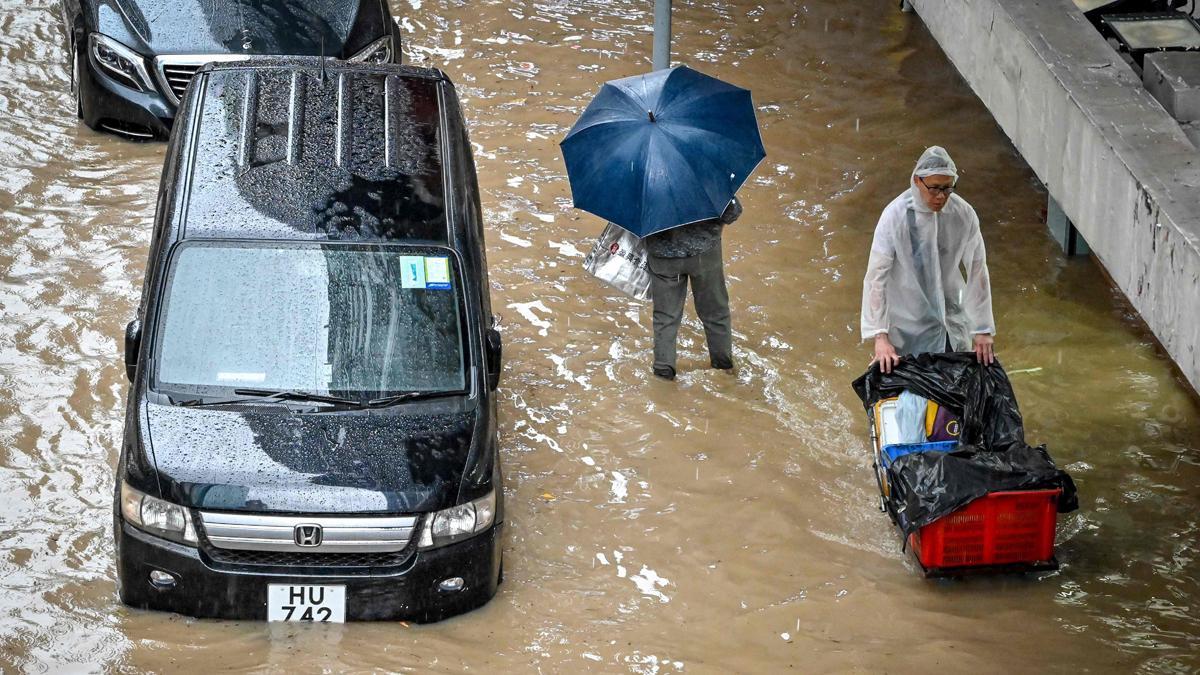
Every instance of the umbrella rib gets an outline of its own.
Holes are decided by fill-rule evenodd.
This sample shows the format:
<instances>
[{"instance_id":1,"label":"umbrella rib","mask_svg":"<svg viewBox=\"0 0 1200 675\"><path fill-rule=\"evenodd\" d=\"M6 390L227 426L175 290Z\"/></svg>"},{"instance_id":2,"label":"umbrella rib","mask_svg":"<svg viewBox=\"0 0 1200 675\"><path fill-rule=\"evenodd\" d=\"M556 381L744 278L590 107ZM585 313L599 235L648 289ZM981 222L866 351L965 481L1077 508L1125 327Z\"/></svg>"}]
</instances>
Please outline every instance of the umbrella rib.
<instances>
[{"instance_id":1,"label":"umbrella rib","mask_svg":"<svg viewBox=\"0 0 1200 675\"><path fill-rule=\"evenodd\" d=\"M738 147L755 148L762 145L760 139L758 143L748 142L740 142L723 133L698 126L664 124L664 131L675 136L673 127L678 127L686 129L690 133L706 136L706 143L718 144L723 146L730 145Z\"/></svg>"},{"instance_id":2,"label":"umbrella rib","mask_svg":"<svg viewBox=\"0 0 1200 675\"><path fill-rule=\"evenodd\" d=\"M721 96L731 96L743 93L749 95L749 91L723 82L724 87L717 89L683 92L674 97L663 109L664 115L670 110L680 107L687 109L693 109L700 106L700 102L710 98Z\"/></svg>"},{"instance_id":3,"label":"umbrella rib","mask_svg":"<svg viewBox=\"0 0 1200 675\"><path fill-rule=\"evenodd\" d=\"M698 159L712 167L717 171L721 171L706 155L701 154L691 158L684 154L677 146L676 142L672 142L665 145L676 154L679 159L678 165L684 167L690 174L693 184L700 186L706 196L711 200L714 199L705 186L705 182L701 180L692 162ZM677 140L664 129L663 134L673 141ZM713 203L714 209L717 205Z\"/></svg>"},{"instance_id":4,"label":"umbrella rib","mask_svg":"<svg viewBox=\"0 0 1200 675\"><path fill-rule=\"evenodd\" d=\"M703 207L723 209L725 204L717 204L693 168L689 165L683 152L673 143L672 139L664 134L655 138L652 142L647 144L647 154L660 158L663 165L671 167L673 180L660 181L654 190L650 185L656 172L650 169L643 175L642 196L642 223L650 222L648 212L657 210L661 211L661 204L647 202L651 199L678 204L685 201L687 205L681 211L696 216L683 221L675 220L664 227L655 227L654 232L686 224L706 220L720 215L719 211L715 214ZM695 185L695 191L681 191L677 189L682 184ZM690 174L691 183L680 175L685 171ZM677 217L681 215L679 207L673 210ZM698 210L693 204L700 205ZM669 156L670 160L662 159ZM707 199L707 205L702 202Z\"/></svg>"},{"instance_id":5,"label":"umbrella rib","mask_svg":"<svg viewBox=\"0 0 1200 675\"><path fill-rule=\"evenodd\" d=\"M701 147L711 148L713 152L705 152L700 154L707 159L710 154L714 154L718 151L728 155L731 149L738 149L745 148L745 155L755 155L759 159L766 154L762 149L761 140L755 146L748 143L744 144L739 143L720 133L699 127L688 126L688 132L707 137L706 143ZM679 142L686 142L674 134L671 125L663 125L663 131ZM709 162L716 166L716 162ZM735 170L729 173L736 173Z\"/></svg>"},{"instance_id":6,"label":"umbrella rib","mask_svg":"<svg viewBox=\"0 0 1200 675\"><path fill-rule=\"evenodd\" d=\"M606 82L604 86L619 95L620 99L628 105L630 109L642 112L642 108L646 105L644 101L637 98L630 92Z\"/></svg>"},{"instance_id":7,"label":"umbrella rib","mask_svg":"<svg viewBox=\"0 0 1200 675\"><path fill-rule=\"evenodd\" d=\"M633 206L642 187L636 181L645 175L644 166L639 173L638 166L645 163L644 158L648 125L643 125L634 134L597 134L600 138L584 137L574 144L579 148L600 148L589 159L568 160L568 176L572 186L573 200L576 206L624 226L633 226L633 221L617 214L628 212L627 206ZM628 175L631 179L623 199L616 198L611 184L614 176ZM582 199L578 190L586 185L587 197ZM579 156L580 152L571 152L571 156Z\"/></svg>"},{"instance_id":8,"label":"umbrella rib","mask_svg":"<svg viewBox=\"0 0 1200 675\"><path fill-rule=\"evenodd\" d=\"M643 124L642 120L620 119L608 119L590 123L582 128L572 129L568 137L569 138L582 134L586 132L598 130L609 125L619 125L623 124L634 125L639 125Z\"/></svg>"},{"instance_id":9,"label":"umbrella rib","mask_svg":"<svg viewBox=\"0 0 1200 675\"><path fill-rule=\"evenodd\" d=\"M728 91L724 92L709 92L686 101L686 105L677 100L662 110L663 117L684 124L694 124L698 121L712 120L714 112L721 111L731 112L742 121L748 122L752 119L757 128L757 118L752 100L748 95L742 96L746 92Z\"/></svg>"},{"instance_id":10,"label":"umbrella rib","mask_svg":"<svg viewBox=\"0 0 1200 675\"><path fill-rule=\"evenodd\" d=\"M639 122L644 114L642 103L636 100L627 92L607 82L598 94L597 99L603 96L606 100L598 106L595 101L589 106L567 135L568 139L585 131L605 123L622 121L633 122ZM599 117L600 121L592 121Z\"/></svg>"},{"instance_id":11,"label":"umbrella rib","mask_svg":"<svg viewBox=\"0 0 1200 675\"><path fill-rule=\"evenodd\" d=\"M643 225L646 219L646 196L649 191L649 185L651 177L651 172L645 169L649 158L651 149L659 138L659 134L651 132L645 144L639 148L639 152L636 157L639 161L635 163L643 167L641 179L641 189L638 198L638 203L641 207L641 211L639 219Z\"/></svg>"}]
</instances>

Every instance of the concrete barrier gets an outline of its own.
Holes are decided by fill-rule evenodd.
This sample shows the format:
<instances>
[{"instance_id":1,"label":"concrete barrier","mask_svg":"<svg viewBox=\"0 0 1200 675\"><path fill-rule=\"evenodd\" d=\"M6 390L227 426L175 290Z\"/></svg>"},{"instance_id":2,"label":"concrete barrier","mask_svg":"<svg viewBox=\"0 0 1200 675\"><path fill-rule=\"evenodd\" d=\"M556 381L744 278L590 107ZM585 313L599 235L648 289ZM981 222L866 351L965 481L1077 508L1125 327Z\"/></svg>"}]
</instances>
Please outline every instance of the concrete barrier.
<instances>
[{"instance_id":1,"label":"concrete barrier","mask_svg":"<svg viewBox=\"0 0 1200 675\"><path fill-rule=\"evenodd\" d=\"M1090 25L1070 0L910 0L923 22L1047 188L1195 390L1200 392L1200 153L1179 126L1144 89L1138 76Z\"/></svg>"}]
</instances>

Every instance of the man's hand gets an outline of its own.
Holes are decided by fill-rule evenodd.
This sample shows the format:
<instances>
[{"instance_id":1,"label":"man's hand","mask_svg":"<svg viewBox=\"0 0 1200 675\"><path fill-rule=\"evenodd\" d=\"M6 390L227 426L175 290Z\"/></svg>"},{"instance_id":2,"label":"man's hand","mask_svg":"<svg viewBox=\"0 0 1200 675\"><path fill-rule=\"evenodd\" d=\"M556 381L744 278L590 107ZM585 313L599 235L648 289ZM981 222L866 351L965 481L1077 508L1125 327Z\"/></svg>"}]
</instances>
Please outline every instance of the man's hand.
<instances>
[{"instance_id":1,"label":"man's hand","mask_svg":"<svg viewBox=\"0 0 1200 675\"><path fill-rule=\"evenodd\" d=\"M875 336L874 356L873 363L878 362L883 373L891 373L893 368L898 364L900 358L890 340L887 333L882 333Z\"/></svg>"},{"instance_id":2,"label":"man's hand","mask_svg":"<svg viewBox=\"0 0 1200 675\"><path fill-rule=\"evenodd\" d=\"M990 365L995 361L994 352L994 338L989 334L974 334L974 350L978 363L986 365Z\"/></svg>"}]
</instances>

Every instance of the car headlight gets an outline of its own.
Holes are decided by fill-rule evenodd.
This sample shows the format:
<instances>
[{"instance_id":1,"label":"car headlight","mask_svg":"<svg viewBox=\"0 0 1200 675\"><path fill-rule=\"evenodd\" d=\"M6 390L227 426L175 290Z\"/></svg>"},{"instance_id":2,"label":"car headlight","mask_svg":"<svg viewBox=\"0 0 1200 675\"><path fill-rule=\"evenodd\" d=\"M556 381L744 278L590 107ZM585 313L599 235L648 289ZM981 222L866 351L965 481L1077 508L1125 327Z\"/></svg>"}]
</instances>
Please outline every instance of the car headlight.
<instances>
[{"instance_id":1,"label":"car headlight","mask_svg":"<svg viewBox=\"0 0 1200 675\"><path fill-rule=\"evenodd\" d=\"M388 63L392 61L392 37L389 35L375 40L362 50L350 57L348 61L353 62L376 63Z\"/></svg>"},{"instance_id":2,"label":"car headlight","mask_svg":"<svg viewBox=\"0 0 1200 675\"><path fill-rule=\"evenodd\" d=\"M121 513L126 521L142 530L173 541L193 546L197 546L197 536L189 510L183 507L145 494L132 488L122 481L120 492Z\"/></svg>"},{"instance_id":3,"label":"car headlight","mask_svg":"<svg viewBox=\"0 0 1200 675\"><path fill-rule=\"evenodd\" d=\"M432 513L425 520L418 546L422 549L434 548L463 540L488 529L492 525L495 515L495 490L482 497L467 503Z\"/></svg>"},{"instance_id":4,"label":"car headlight","mask_svg":"<svg viewBox=\"0 0 1200 675\"><path fill-rule=\"evenodd\" d=\"M89 38L89 48L94 61L111 76L122 84L138 91L153 90L152 80L145 66L145 59L139 54L122 43L99 33L90 33Z\"/></svg>"}]
</instances>

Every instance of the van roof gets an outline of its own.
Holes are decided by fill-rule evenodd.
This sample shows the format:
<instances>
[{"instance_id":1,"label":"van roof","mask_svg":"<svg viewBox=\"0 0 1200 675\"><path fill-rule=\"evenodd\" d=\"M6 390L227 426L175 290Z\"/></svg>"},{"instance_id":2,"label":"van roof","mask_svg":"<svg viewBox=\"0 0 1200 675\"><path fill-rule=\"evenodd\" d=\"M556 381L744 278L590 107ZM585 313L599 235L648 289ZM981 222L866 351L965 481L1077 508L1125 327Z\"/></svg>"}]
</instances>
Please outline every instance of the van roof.
<instances>
[{"instance_id":1,"label":"van roof","mask_svg":"<svg viewBox=\"0 0 1200 675\"><path fill-rule=\"evenodd\" d=\"M183 130L187 134L181 172L189 184L180 197L182 238L231 238L425 242L443 244L449 241L446 201L448 191L440 85L447 80L440 71L393 65L368 65L295 58L209 65L202 69L191 86Z\"/></svg>"}]
</instances>

